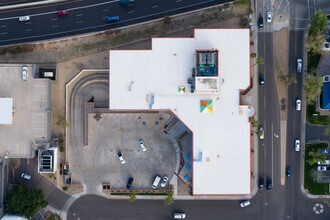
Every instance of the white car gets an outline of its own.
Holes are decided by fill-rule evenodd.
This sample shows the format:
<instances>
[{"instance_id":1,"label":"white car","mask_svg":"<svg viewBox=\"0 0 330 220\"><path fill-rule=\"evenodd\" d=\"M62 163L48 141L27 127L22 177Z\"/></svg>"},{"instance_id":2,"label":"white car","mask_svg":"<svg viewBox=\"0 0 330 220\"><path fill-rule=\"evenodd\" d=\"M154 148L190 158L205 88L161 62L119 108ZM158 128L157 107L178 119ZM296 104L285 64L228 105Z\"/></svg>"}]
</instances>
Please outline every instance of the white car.
<instances>
[{"instance_id":1,"label":"white car","mask_svg":"<svg viewBox=\"0 0 330 220\"><path fill-rule=\"evenodd\" d=\"M123 157L122 153L120 152L118 152L118 156L121 164L125 164L126 162L124 158Z\"/></svg>"},{"instance_id":2,"label":"white car","mask_svg":"<svg viewBox=\"0 0 330 220\"><path fill-rule=\"evenodd\" d=\"M20 16L19 18L19 22L20 20L21 22L30 20L30 16Z\"/></svg>"},{"instance_id":3,"label":"white car","mask_svg":"<svg viewBox=\"0 0 330 220\"><path fill-rule=\"evenodd\" d=\"M262 133L259 137L261 138L259 139L264 139L264 130L262 126L260 126L259 131L263 132Z\"/></svg>"},{"instance_id":4,"label":"white car","mask_svg":"<svg viewBox=\"0 0 330 220\"><path fill-rule=\"evenodd\" d=\"M142 151L146 151L148 149L144 146L144 142L141 138L139 142L139 143L142 150Z\"/></svg>"},{"instance_id":5,"label":"white car","mask_svg":"<svg viewBox=\"0 0 330 220\"><path fill-rule=\"evenodd\" d=\"M186 214L184 213L174 213L173 215L174 219L185 219L186 218Z\"/></svg>"},{"instance_id":6,"label":"white car","mask_svg":"<svg viewBox=\"0 0 330 220\"><path fill-rule=\"evenodd\" d=\"M296 110L299 111L301 110L301 101L302 100L298 99L296 101Z\"/></svg>"},{"instance_id":7,"label":"white car","mask_svg":"<svg viewBox=\"0 0 330 220\"><path fill-rule=\"evenodd\" d=\"M167 176L164 176L162 182L161 183L161 187L165 187L167 182L168 178Z\"/></svg>"},{"instance_id":8,"label":"white car","mask_svg":"<svg viewBox=\"0 0 330 220\"><path fill-rule=\"evenodd\" d=\"M327 167L325 166L317 166L317 170L320 171L322 170L323 171L327 170Z\"/></svg>"},{"instance_id":9,"label":"white car","mask_svg":"<svg viewBox=\"0 0 330 220\"><path fill-rule=\"evenodd\" d=\"M271 12L267 12L267 21L269 24L272 20L272 17Z\"/></svg>"},{"instance_id":10,"label":"white car","mask_svg":"<svg viewBox=\"0 0 330 220\"><path fill-rule=\"evenodd\" d=\"M300 73L302 72L302 59L297 59L297 72Z\"/></svg>"},{"instance_id":11,"label":"white car","mask_svg":"<svg viewBox=\"0 0 330 220\"><path fill-rule=\"evenodd\" d=\"M25 66L23 66L22 69L22 77L23 81L27 81L28 79L28 68Z\"/></svg>"},{"instance_id":12,"label":"white car","mask_svg":"<svg viewBox=\"0 0 330 220\"><path fill-rule=\"evenodd\" d=\"M25 179L30 180L31 178L31 176L27 174L23 173L21 173L21 177Z\"/></svg>"},{"instance_id":13,"label":"white car","mask_svg":"<svg viewBox=\"0 0 330 220\"><path fill-rule=\"evenodd\" d=\"M296 139L295 142L295 151L300 151L300 140Z\"/></svg>"},{"instance_id":14,"label":"white car","mask_svg":"<svg viewBox=\"0 0 330 220\"><path fill-rule=\"evenodd\" d=\"M251 204L249 200L245 200L247 201L244 201L240 203L240 207L245 207L250 205Z\"/></svg>"}]
</instances>

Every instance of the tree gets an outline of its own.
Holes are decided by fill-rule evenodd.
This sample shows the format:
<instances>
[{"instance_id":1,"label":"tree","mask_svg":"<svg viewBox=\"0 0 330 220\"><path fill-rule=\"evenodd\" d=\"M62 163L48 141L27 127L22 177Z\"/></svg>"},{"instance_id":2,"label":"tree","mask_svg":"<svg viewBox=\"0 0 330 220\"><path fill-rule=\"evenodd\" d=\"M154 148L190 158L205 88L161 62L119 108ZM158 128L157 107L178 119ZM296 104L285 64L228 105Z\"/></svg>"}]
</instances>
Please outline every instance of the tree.
<instances>
[{"instance_id":1,"label":"tree","mask_svg":"<svg viewBox=\"0 0 330 220\"><path fill-rule=\"evenodd\" d=\"M257 120L256 120L254 116L252 117L251 118L250 116L249 121L252 125L252 127L259 127L260 126L260 122Z\"/></svg>"},{"instance_id":2,"label":"tree","mask_svg":"<svg viewBox=\"0 0 330 220\"><path fill-rule=\"evenodd\" d=\"M58 125L59 127L64 129L69 126L69 124L66 119L64 115L58 115L58 119L56 123L57 127Z\"/></svg>"},{"instance_id":3,"label":"tree","mask_svg":"<svg viewBox=\"0 0 330 220\"><path fill-rule=\"evenodd\" d=\"M257 64L263 64L264 63L264 59L262 57L258 57L256 63L255 64L251 66L251 68Z\"/></svg>"},{"instance_id":4,"label":"tree","mask_svg":"<svg viewBox=\"0 0 330 220\"><path fill-rule=\"evenodd\" d=\"M19 185L14 185L12 189L9 192L6 199L5 204L5 208L6 212L13 214L17 214L24 217L29 218L33 217L37 212L40 208L45 208L48 204L48 203L44 198L44 196L43 192L39 189L28 189L25 185L21 184L17 184Z\"/></svg>"},{"instance_id":5,"label":"tree","mask_svg":"<svg viewBox=\"0 0 330 220\"><path fill-rule=\"evenodd\" d=\"M323 84L323 80L322 77L320 77L310 74L308 74L305 78L305 80L303 86L306 92L306 100L307 104L311 104L312 102L316 101L318 97L321 93Z\"/></svg>"},{"instance_id":6,"label":"tree","mask_svg":"<svg viewBox=\"0 0 330 220\"><path fill-rule=\"evenodd\" d=\"M256 58L257 56L257 54L253 52L250 54L251 59L252 58Z\"/></svg>"},{"instance_id":7,"label":"tree","mask_svg":"<svg viewBox=\"0 0 330 220\"><path fill-rule=\"evenodd\" d=\"M306 45L307 45L309 51L311 51L313 53L321 53L321 44L325 42L324 31L327 26L327 17L324 15L323 14L321 10L320 9L311 17L310 24L309 33Z\"/></svg>"},{"instance_id":8,"label":"tree","mask_svg":"<svg viewBox=\"0 0 330 220\"><path fill-rule=\"evenodd\" d=\"M308 152L308 158L306 160L307 164L308 162L310 166L312 166L318 162L318 161L323 162L326 160L327 156L321 152L321 149L317 149L316 151L312 150Z\"/></svg>"},{"instance_id":9,"label":"tree","mask_svg":"<svg viewBox=\"0 0 330 220\"><path fill-rule=\"evenodd\" d=\"M297 83L297 81L293 73L287 74L282 73L284 72L280 72L280 74L278 76L279 80L285 84L285 86L287 86L293 83Z\"/></svg>"},{"instance_id":10,"label":"tree","mask_svg":"<svg viewBox=\"0 0 330 220\"><path fill-rule=\"evenodd\" d=\"M165 205L171 205L174 201L173 195L173 191L171 190L170 189L167 193L167 196L164 202L165 202Z\"/></svg>"},{"instance_id":11,"label":"tree","mask_svg":"<svg viewBox=\"0 0 330 220\"><path fill-rule=\"evenodd\" d=\"M130 196L129 201L133 202L136 198L136 195L134 191L130 193L129 196L129 198Z\"/></svg>"}]
</instances>

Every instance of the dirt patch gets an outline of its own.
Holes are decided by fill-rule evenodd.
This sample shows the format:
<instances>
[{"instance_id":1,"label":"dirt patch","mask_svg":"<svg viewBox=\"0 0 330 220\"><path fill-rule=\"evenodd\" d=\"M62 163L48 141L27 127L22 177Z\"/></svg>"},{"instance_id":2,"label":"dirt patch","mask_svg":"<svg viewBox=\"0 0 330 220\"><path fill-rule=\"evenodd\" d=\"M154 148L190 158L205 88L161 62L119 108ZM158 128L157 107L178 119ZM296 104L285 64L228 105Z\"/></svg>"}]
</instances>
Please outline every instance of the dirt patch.
<instances>
[{"instance_id":1,"label":"dirt patch","mask_svg":"<svg viewBox=\"0 0 330 220\"><path fill-rule=\"evenodd\" d=\"M287 28L283 28L279 31L274 32L274 40L273 44L274 52L274 73L278 96L279 101L281 110L280 113L280 120L286 120L287 118L287 109L286 111L287 103L287 96L288 88L284 83L279 80L279 76L281 72L287 75L288 73L288 53L289 55L288 49L289 41L288 43L289 37L289 29Z\"/></svg>"}]
</instances>

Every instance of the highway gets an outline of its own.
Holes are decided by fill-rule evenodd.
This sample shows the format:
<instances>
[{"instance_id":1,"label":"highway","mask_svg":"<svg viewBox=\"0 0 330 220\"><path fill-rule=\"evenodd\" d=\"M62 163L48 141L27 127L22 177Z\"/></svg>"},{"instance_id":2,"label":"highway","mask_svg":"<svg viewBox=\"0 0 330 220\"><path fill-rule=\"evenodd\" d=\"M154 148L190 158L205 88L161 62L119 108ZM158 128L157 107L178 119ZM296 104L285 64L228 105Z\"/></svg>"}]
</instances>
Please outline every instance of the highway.
<instances>
[{"instance_id":1,"label":"highway","mask_svg":"<svg viewBox=\"0 0 330 220\"><path fill-rule=\"evenodd\" d=\"M119 0L106 1L102 0L88 0L84 1L78 0L74 0L64 2L16 9L0 10L0 45L30 42L49 39L60 38L81 34L106 30L140 23L172 15L191 11L232 1L233 0L168 0L164 1L160 0L137 0L135 6L125 6L121 4ZM108 23L107 18L112 16L119 16L120 22ZM20 22L17 17L24 15L30 15L30 21ZM68 10L70 14L63 16L58 16L57 12L62 10Z\"/></svg>"}]
</instances>

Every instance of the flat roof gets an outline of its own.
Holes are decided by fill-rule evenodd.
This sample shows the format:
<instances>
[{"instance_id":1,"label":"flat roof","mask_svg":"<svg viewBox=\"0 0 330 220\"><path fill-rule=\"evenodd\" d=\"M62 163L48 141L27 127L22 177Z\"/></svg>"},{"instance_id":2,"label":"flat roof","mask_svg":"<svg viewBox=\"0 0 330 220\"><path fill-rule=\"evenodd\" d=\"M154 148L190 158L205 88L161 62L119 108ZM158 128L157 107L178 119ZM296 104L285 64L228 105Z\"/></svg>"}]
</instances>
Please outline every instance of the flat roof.
<instances>
[{"instance_id":1,"label":"flat roof","mask_svg":"<svg viewBox=\"0 0 330 220\"><path fill-rule=\"evenodd\" d=\"M2 156L20 158L31 158L34 154L33 146L37 148L38 144L43 145L50 135L51 117L52 102L51 101L52 92L51 81L48 79L33 79L34 65L26 65L28 68L28 80L23 82L22 75L22 65L16 64L0 64L0 96L5 97L11 97L13 101L12 111L12 124L8 125L0 125L0 155Z\"/></svg>"},{"instance_id":2,"label":"flat roof","mask_svg":"<svg viewBox=\"0 0 330 220\"><path fill-rule=\"evenodd\" d=\"M152 50L109 50L109 109L114 110L148 110L170 109L193 133L193 195L251 194L251 189L250 175L251 171L250 164L250 127L249 118L255 113L252 106L240 106L239 90L245 90L250 84L250 34L249 29L195 29L195 38L152 38ZM191 86L188 82L196 65L195 50L218 50L218 71L217 91L211 91L191 93Z\"/></svg>"},{"instance_id":3,"label":"flat roof","mask_svg":"<svg viewBox=\"0 0 330 220\"><path fill-rule=\"evenodd\" d=\"M0 124L12 124L12 119L13 103L13 99L11 98L0 98Z\"/></svg>"}]
</instances>

